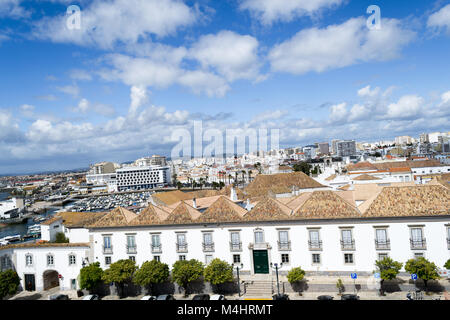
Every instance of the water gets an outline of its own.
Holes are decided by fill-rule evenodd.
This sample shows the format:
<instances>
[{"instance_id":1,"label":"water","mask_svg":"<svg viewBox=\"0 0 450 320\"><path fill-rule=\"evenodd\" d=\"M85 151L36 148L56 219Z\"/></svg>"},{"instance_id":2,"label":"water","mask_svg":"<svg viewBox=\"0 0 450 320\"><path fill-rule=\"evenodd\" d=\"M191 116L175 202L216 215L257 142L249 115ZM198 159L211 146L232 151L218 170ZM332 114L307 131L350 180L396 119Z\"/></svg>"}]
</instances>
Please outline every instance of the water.
<instances>
[{"instance_id":1,"label":"water","mask_svg":"<svg viewBox=\"0 0 450 320\"><path fill-rule=\"evenodd\" d=\"M0 201L6 200L10 195L9 193L5 192L0 192Z\"/></svg>"}]
</instances>

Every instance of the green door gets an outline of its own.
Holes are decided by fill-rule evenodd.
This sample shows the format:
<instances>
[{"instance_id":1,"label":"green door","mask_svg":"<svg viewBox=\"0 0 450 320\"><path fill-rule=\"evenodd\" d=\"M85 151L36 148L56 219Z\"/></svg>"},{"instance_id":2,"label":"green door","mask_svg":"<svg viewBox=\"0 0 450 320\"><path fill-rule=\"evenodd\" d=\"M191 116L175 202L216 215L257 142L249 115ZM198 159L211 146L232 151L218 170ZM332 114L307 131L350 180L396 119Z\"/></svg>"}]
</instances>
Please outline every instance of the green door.
<instances>
[{"instance_id":1,"label":"green door","mask_svg":"<svg viewBox=\"0 0 450 320\"><path fill-rule=\"evenodd\" d=\"M269 273L268 259L268 255L267 250L253 250L253 254L254 270L255 274L265 274Z\"/></svg>"}]
</instances>

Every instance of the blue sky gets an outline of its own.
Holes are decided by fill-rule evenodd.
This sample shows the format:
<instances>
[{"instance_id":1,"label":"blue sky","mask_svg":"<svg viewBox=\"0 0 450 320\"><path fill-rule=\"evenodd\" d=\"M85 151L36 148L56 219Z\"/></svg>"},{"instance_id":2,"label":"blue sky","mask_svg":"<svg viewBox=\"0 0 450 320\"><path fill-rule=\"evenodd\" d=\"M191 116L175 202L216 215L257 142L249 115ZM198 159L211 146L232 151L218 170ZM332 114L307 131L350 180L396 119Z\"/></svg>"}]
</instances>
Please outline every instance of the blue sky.
<instances>
[{"instance_id":1,"label":"blue sky","mask_svg":"<svg viewBox=\"0 0 450 320\"><path fill-rule=\"evenodd\" d=\"M121 162L156 153L169 155L175 143L170 134L178 128L191 130L193 120L203 120L203 128L234 129L245 135L248 130L261 128L280 129L280 146L298 146L339 138L350 138L370 142L402 135L417 135L422 132L449 131L450 93L448 53L450 49L450 1L438 1L260 0L187 1L175 0L116 0L102 1L34 0L0 0L0 163L0 174L85 167L91 163L104 160ZM380 6L381 28L372 31L366 26L367 7L373 4ZM68 30L66 22L69 17L66 12L68 5L78 5L81 10L80 29Z\"/></svg>"}]
</instances>

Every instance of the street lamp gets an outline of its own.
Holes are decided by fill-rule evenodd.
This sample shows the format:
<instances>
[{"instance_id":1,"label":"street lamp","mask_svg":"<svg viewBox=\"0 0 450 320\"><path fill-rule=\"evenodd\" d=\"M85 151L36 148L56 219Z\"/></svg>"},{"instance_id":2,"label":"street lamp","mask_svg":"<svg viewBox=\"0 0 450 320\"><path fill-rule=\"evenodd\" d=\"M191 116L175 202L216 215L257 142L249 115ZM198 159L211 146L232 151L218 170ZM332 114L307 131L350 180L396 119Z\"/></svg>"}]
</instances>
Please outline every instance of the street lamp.
<instances>
[{"instance_id":1,"label":"street lamp","mask_svg":"<svg viewBox=\"0 0 450 320\"><path fill-rule=\"evenodd\" d=\"M273 263L275 264L270 263L270 267L276 271L277 285L278 296L280 295L279 280L278 273L278 269L282 267L283 263L280 263L278 266L278 263Z\"/></svg>"},{"instance_id":2,"label":"street lamp","mask_svg":"<svg viewBox=\"0 0 450 320\"><path fill-rule=\"evenodd\" d=\"M233 265L235 269L236 267L237 277L238 285L239 297L241 296L240 281L239 274L239 270L243 268L243 263L234 263Z\"/></svg>"},{"instance_id":3,"label":"street lamp","mask_svg":"<svg viewBox=\"0 0 450 320\"><path fill-rule=\"evenodd\" d=\"M89 263L89 259L87 258L83 258L82 261L82 266L83 268Z\"/></svg>"}]
</instances>

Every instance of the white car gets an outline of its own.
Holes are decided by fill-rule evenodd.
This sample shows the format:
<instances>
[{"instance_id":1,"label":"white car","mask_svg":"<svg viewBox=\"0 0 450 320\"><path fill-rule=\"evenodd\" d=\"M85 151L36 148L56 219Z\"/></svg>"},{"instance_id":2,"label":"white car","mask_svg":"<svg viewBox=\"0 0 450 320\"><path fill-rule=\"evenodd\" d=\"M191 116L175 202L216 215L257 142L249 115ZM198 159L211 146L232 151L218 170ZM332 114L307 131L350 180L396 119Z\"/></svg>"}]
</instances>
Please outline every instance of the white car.
<instances>
[{"instance_id":1,"label":"white car","mask_svg":"<svg viewBox=\"0 0 450 320\"><path fill-rule=\"evenodd\" d=\"M140 299L141 300L156 300L156 297L154 296L145 296Z\"/></svg>"},{"instance_id":2,"label":"white car","mask_svg":"<svg viewBox=\"0 0 450 320\"><path fill-rule=\"evenodd\" d=\"M224 296L225 295L212 295L211 297L210 295L210 300L226 300Z\"/></svg>"},{"instance_id":3,"label":"white car","mask_svg":"<svg viewBox=\"0 0 450 320\"><path fill-rule=\"evenodd\" d=\"M84 296L82 300L99 300L99 296L95 294L90 294L92 295L88 295Z\"/></svg>"}]
</instances>

